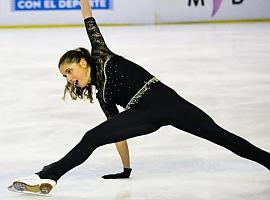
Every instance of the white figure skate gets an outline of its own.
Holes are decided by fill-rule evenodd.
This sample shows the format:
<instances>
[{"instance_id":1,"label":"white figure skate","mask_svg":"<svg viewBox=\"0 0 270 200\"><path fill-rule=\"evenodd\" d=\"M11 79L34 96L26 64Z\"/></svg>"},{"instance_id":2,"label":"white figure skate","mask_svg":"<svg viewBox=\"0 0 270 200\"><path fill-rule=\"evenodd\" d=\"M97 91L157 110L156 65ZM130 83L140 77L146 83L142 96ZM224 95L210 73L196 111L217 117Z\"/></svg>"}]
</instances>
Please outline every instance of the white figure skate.
<instances>
[{"instance_id":1,"label":"white figure skate","mask_svg":"<svg viewBox=\"0 0 270 200\"><path fill-rule=\"evenodd\" d=\"M41 179L37 174L30 176L18 179L14 181L12 185L8 187L9 190L15 192L31 194L46 196L47 196L56 184L57 183L53 180L49 179Z\"/></svg>"}]
</instances>

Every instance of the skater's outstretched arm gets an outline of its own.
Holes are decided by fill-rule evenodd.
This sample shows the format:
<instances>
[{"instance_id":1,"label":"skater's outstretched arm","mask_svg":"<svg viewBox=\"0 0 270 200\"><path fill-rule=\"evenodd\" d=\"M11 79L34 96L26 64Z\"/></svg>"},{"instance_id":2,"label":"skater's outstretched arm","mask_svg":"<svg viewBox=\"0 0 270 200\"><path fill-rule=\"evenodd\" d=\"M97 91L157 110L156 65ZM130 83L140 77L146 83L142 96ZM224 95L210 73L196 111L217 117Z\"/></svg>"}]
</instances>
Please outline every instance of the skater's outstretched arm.
<instances>
[{"instance_id":1,"label":"skater's outstretched arm","mask_svg":"<svg viewBox=\"0 0 270 200\"><path fill-rule=\"evenodd\" d=\"M97 58L101 59L104 63L106 59L107 61L107 58L114 55L107 46L103 37L96 22L94 18L93 19L92 10L89 1L90 0L81 0L81 11L84 21L86 29L92 48L91 52L92 56L99 57Z\"/></svg>"},{"instance_id":2,"label":"skater's outstretched arm","mask_svg":"<svg viewBox=\"0 0 270 200\"><path fill-rule=\"evenodd\" d=\"M110 50L108 49L106 44L97 26L93 20L88 21L90 20L88 19L93 17L92 12L91 6L90 5L89 0L81 0L81 8L82 16L84 20L86 23L87 33L91 42L92 48L92 52L93 54L97 54L102 57L106 54L111 54ZM103 176L103 178L107 179L124 178L129 178L131 172L130 165L130 161L128 145L126 140L115 143L116 147L121 159L123 167L123 172L115 174L111 174ZM118 111L116 107L112 113L114 114L118 114ZM104 109L106 114L106 109Z\"/></svg>"},{"instance_id":3,"label":"skater's outstretched arm","mask_svg":"<svg viewBox=\"0 0 270 200\"><path fill-rule=\"evenodd\" d=\"M92 11L91 7L89 3L89 0L81 0L81 10L83 18L84 19L91 17L93 17L92 15Z\"/></svg>"}]
</instances>

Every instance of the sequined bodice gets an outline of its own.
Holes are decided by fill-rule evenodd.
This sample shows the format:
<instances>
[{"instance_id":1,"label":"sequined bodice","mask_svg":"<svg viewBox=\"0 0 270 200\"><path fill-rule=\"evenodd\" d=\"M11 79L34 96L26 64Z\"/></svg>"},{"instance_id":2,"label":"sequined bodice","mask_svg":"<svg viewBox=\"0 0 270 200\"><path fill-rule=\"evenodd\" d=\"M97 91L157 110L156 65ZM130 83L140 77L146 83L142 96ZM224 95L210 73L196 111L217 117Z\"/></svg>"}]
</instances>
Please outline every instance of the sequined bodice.
<instances>
[{"instance_id":1,"label":"sequined bodice","mask_svg":"<svg viewBox=\"0 0 270 200\"><path fill-rule=\"evenodd\" d=\"M95 75L96 83L95 83L98 90L97 97L99 101L101 107L107 117L110 118L118 114L119 112L116 106L116 104L128 109L134 104L137 103L146 90L150 89L150 85L159 81L143 68L136 64L122 57L117 55L110 51L105 42L96 23L93 17L85 19L85 24L86 28L92 47L91 53L96 59L96 73Z\"/></svg>"}]
</instances>

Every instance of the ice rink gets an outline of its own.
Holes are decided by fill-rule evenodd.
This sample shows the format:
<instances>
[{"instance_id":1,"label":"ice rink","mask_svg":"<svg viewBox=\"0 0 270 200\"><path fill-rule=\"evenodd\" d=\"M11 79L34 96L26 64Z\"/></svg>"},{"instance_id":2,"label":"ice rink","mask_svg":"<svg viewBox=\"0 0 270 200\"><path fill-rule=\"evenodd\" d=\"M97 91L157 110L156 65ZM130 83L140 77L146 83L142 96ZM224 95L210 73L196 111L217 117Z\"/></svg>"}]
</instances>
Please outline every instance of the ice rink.
<instances>
[{"instance_id":1,"label":"ice rink","mask_svg":"<svg viewBox=\"0 0 270 200\"><path fill-rule=\"evenodd\" d=\"M205 111L221 126L265 150L270 152L270 23L245 23L243 24L207 24L152 26L103 27L100 28L111 50L143 66L162 81L175 89L179 94ZM85 132L103 121L105 117L97 101L93 105L86 101L68 102L61 101L65 80L58 71L57 65L60 57L65 51L81 46L91 48L84 27L72 28L30 29L0 29L1 92L0 105L1 118L0 135L0 200L42 199L42 197L17 194L8 191L7 186L16 178L31 175L39 170L45 165L60 159L81 139ZM215 200L270 200L270 174L265 168L256 163L240 158L229 151L209 142L171 127L167 126L150 135L129 139L131 161L133 170L132 177L127 180L102 180L101 175L118 172L122 169L120 159L113 144L107 145L97 149L87 161L62 177L48 199L57 200Z\"/></svg>"}]
</instances>

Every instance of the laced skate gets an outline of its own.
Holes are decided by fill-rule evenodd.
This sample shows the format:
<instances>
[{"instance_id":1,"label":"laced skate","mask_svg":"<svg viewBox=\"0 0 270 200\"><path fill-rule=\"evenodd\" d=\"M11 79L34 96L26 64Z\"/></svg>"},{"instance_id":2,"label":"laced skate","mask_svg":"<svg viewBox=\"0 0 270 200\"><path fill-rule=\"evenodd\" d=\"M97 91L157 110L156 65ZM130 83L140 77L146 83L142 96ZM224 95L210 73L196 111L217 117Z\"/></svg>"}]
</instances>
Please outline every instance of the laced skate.
<instances>
[{"instance_id":1,"label":"laced skate","mask_svg":"<svg viewBox=\"0 0 270 200\"><path fill-rule=\"evenodd\" d=\"M49 179L41 179L37 174L30 176L18 179L14 181L12 185L7 188L11 191L22 193L27 193L41 195L48 195L53 188L56 184L57 183L53 180Z\"/></svg>"}]
</instances>

